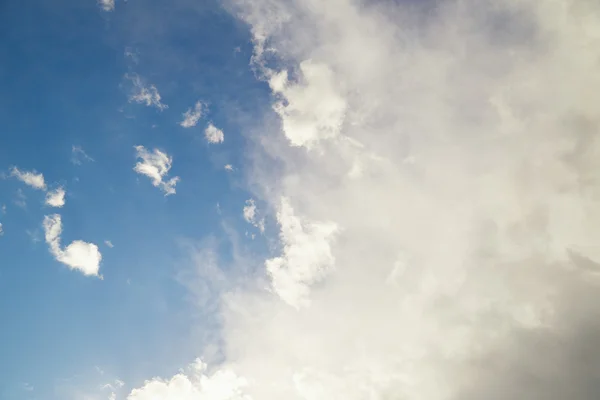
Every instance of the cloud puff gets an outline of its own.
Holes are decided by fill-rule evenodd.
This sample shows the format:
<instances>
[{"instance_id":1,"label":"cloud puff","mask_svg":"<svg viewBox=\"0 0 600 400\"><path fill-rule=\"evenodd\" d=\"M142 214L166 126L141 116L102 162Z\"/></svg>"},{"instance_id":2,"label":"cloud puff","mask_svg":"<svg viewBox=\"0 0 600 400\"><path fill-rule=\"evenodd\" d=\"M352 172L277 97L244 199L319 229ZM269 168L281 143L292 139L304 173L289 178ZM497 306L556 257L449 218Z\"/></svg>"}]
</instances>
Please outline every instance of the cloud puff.
<instances>
[{"instance_id":1,"label":"cloud puff","mask_svg":"<svg viewBox=\"0 0 600 400\"><path fill-rule=\"evenodd\" d=\"M139 104L144 104L149 107L154 107L161 111L165 110L169 107L161 102L161 96L154 85L145 85L137 74L127 74L125 77L131 81L133 85L133 89L129 99L130 102L135 102Z\"/></svg>"},{"instance_id":2,"label":"cloud puff","mask_svg":"<svg viewBox=\"0 0 600 400\"><path fill-rule=\"evenodd\" d=\"M214 126L212 123L209 123L205 130L205 137L208 142L208 143L215 144L222 143L224 140L224 135L223 131Z\"/></svg>"},{"instance_id":3,"label":"cloud puff","mask_svg":"<svg viewBox=\"0 0 600 400\"><path fill-rule=\"evenodd\" d=\"M4 231L2 223L0 223L0 236L3 236L4 235Z\"/></svg>"},{"instance_id":4,"label":"cloud puff","mask_svg":"<svg viewBox=\"0 0 600 400\"><path fill-rule=\"evenodd\" d=\"M110 248L114 248L114 244L109 240L105 240L104 242L106 246Z\"/></svg>"},{"instance_id":5,"label":"cloud puff","mask_svg":"<svg viewBox=\"0 0 600 400\"><path fill-rule=\"evenodd\" d=\"M193 400L197 399L218 400L252 400L249 396L243 394L242 389L247 383L245 379L237 377L231 370L220 370L212 374L206 374L206 364L198 360L189 367L191 371L189 375L182 373L176 375L169 380L164 380L157 378L147 381L141 388L132 390L126 400L152 400L156 399L167 400Z\"/></svg>"},{"instance_id":6,"label":"cloud puff","mask_svg":"<svg viewBox=\"0 0 600 400\"><path fill-rule=\"evenodd\" d=\"M62 223L61 216L57 214L44 217L43 225L46 243L49 245L50 253L54 256L56 260L66 265L71 269L78 270L87 276L98 276L98 274L102 257L96 245L79 240L75 240L62 250L61 245Z\"/></svg>"},{"instance_id":7,"label":"cloud puff","mask_svg":"<svg viewBox=\"0 0 600 400\"><path fill-rule=\"evenodd\" d=\"M269 84L274 94L278 95L282 100L274 104L274 110L280 115L285 135L293 146L303 146L310 148L320 141L336 137L339 133L343 123L346 107L346 100L337 92L333 71L326 65L307 60L300 63L299 67L303 82L297 83L289 83L287 71L282 71L273 75L269 80Z\"/></svg>"},{"instance_id":8,"label":"cloud puff","mask_svg":"<svg viewBox=\"0 0 600 400\"><path fill-rule=\"evenodd\" d=\"M165 194L165 196L171 195L176 193L175 186L180 179L179 177L175 177L168 179L168 174L172 165L172 157L171 157L157 149L150 152L143 146L134 146L136 153L136 158L141 159L141 161L137 162L134 169L137 173L147 176L151 179L154 186L160 188ZM163 180L163 178L167 178L168 180Z\"/></svg>"},{"instance_id":9,"label":"cloud puff","mask_svg":"<svg viewBox=\"0 0 600 400\"><path fill-rule=\"evenodd\" d=\"M98 3L103 10L108 12L109 11L113 11L115 8L115 0L98 0Z\"/></svg>"},{"instance_id":10,"label":"cloud puff","mask_svg":"<svg viewBox=\"0 0 600 400\"><path fill-rule=\"evenodd\" d=\"M264 219L257 219L257 208L254 199L248 199L243 209L243 214L245 221L251 224L257 228L264 233L265 225Z\"/></svg>"},{"instance_id":11,"label":"cloud puff","mask_svg":"<svg viewBox=\"0 0 600 400\"><path fill-rule=\"evenodd\" d=\"M65 192L64 188L60 187L46 193L45 204L51 207L62 208L65 204Z\"/></svg>"},{"instance_id":12,"label":"cloud puff","mask_svg":"<svg viewBox=\"0 0 600 400\"><path fill-rule=\"evenodd\" d=\"M183 115L184 119L180 122L180 126L187 128L195 127L202 116L203 111L203 107L202 103L198 101L195 105L193 109L191 108L186 111Z\"/></svg>"},{"instance_id":13,"label":"cloud puff","mask_svg":"<svg viewBox=\"0 0 600 400\"><path fill-rule=\"evenodd\" d=\"M320 281L334 268L335 261L330 244L338 228L334 222L306 222L294 214L294 210L291 206L288 199L282 197L277 216L281 229L280 238L283 246L282 255L266 261L266 269L271 278L274 291L286 302L292 306L298 308L309 304L308 296L311 285Z\"/></svg>"},{"instance_id":14,"label":"cloud puff","mask_svg":"<svg viewBox=\"0 0 600 400\"><path fill-rule=\"evenodd\" d=\"M46 190L46 185L43 174L39 173L35 171L21 171L16 167L11 168L11 176L15 177L24 183L33 188L39 190Z\"/></svg>"}]
</instances>

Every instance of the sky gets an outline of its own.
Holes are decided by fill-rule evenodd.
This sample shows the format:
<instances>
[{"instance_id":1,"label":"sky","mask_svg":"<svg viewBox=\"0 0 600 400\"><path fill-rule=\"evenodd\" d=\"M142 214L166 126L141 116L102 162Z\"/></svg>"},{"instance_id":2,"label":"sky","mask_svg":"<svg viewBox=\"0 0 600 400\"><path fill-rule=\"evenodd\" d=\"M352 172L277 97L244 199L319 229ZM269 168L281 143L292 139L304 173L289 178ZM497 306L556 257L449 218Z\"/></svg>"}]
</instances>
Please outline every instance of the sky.
<instances>
[{"instance_id":1,"label":"sky","mask_svg":"<svg viewBox=\"0 0 600 400\"><path fill-rule=\"evenodd\" d=\"M600 4L586 0L59 0L1 1L0 9L0 400L423 400L596 399L600 388L600 205L600 111Z\"/></svg>"}]
</instances>

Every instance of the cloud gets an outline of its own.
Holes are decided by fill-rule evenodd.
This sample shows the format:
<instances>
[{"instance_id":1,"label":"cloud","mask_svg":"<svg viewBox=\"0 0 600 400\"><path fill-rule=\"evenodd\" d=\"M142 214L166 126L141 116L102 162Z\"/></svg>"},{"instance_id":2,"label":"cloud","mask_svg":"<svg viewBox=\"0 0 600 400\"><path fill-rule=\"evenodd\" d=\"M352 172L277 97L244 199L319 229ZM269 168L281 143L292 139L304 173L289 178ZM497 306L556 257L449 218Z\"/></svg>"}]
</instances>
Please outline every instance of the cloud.
<instances>
[{"instance_id":1,"label":"cloud","mask_svg":"<svg viewBox=\"0 0 600 400\"><path fill-rule=\"evenodd\" d=\"M65 192L64 188L60 187L56 189L46 193L46 197L45 204L51 207L55 207L60 208L65 205Z\"/></svg>"},{"instance_id":2,"label":"cloud","mask_svg":"<svg viewBox=\"0 0 600 400\"><path fill-rule=\"evenodd\" d=\"M109 12L109 11L113 11L115 8L115 0L98 0L98 3L103 10Z\"/></svg>"},{"instance_id":3,"label":"cloud","mask_svg":"<svg viewBox=\"0 0 600 400\"><path fill-rule=\"evenodd\" d=\"M72 148L72 153L71 162L76 165L81 165L84 161L94 162L95 160L86 153L81 146L77 146L73 145Z\"/></svg>"},{"instance_id":4,"label":"cloud","mask_svg":"<svg viewBox=\"0 0 600 400\"><path fill-rule=\"evenodd\" d=\"M106 246L110 248L114 248L114 247L113 243L109 240L105 240L104 242Z\"/></svg>"},{"instance_id":5,"label":"cloud","mask_svg":"<svg viewBox=\"0 0 600 400\"><path fill-rule=\"evenodd\" d=\"M202 103L198 101L195 105L193 109L191 108L186 111L183 115L184 119L180 123L181 126L185 128L190 128L196 126L198 122L202 116L203 112L203 107Z\"/></svg>"},{"instance_id":6,"label":"cloud","mask_svg":"<svg viewBox=\"0 0 600 400\"><path fill-rule=\"evenodd\" d=\"M245 220L249 223L256 227L263 233L265 228L264 223L265 225L264 219L257 220L257 208L254 199L250 199L246 201L246 204L243 209L243 215Z\"/></svg>"},{"instance_id":7,"label":"cloud","mask_svg":"<svg viewBox=\"0 0 600 400\"><path fill-rule=\"evenodd\" d=\"M489 0L396 2L236 0L234 8L255 35L255 67L270 81L281 126L260 123L246 135L257 147L248 158L276 162L256 165L249 172L257 201L278 210L280 256L271 257L259 277L247 276L246 282L221 296L223 362L214 366L214 370L231 371L248 382L241 390L253 399L334 399L507 400L517 398L555 400L570 398L593 400L597 398L600 339L598 275L600 268L600 213L596 204L600 186L599 92L600 4L586 1L527 0L499 2ZM320 98L337 97L323 114L306 99ZM300 65L318 66L324 94ZM288 66L286 79L272 81L281 64ZM176 386L165 379L158 387ZM266 280L273 294L264 290Z\"/></svg>"},{"instance_id":8,"label":"cloud","mask_svg":"<svg viewBox=\"0 0 600 400\"><path fill-rule=\"evenodd\" d=\"M197 399L218 400L250 400L252 399L242 393L242 388L247 384L245 380L236 376L231 370L221 370L211 374L206 373L207 365L198 360L189 367L191 371L189 375L182 373L176 375L169 380L163 380L159 378L155 378L146 382L141 388L132 390L126 400L151 400L155 399L174 400L193 400Z\"/></svg>"},{"instance_id":9,"label":"cloud","mask_svg":"<svg viewBox=\"0 0 600 400\"><path fill-rule=\"evenodd\" d=\"M234 167L230 164L226 164L224 167L225 170L228 171L233 171L234 169Z\"/></svg>"},{"instance_id":10,"label":"cloud","mask_svg":"<svg viewBox=\"0 0 600 400\"><path fill-rule=\"evenodd\" d=\"M61 247L62 222L61 216L57 214L44 217L43 225L46 243L48 244L51 253L56 260L66 265L71 269L80 271L87 276L98 276L102 256L95 244L85 242L80 240L76 240L63 249Z\"/></svg>"},{"instance_id":11,"label":"cloud","mask_svg":"<svg viewBox=\"0 0 600 400\"><path fill-rule=\"evenodd\" d=\"M280 115L284 132L292 146L303 146L310 148L319 141L334 138L340 133L346 109L346 100L336 91L334 73L326 64L320 64L307 60L300 63L299 67L303 82L293 84L289 82L287 70L282 71L273 75L269 80L269 84L274 94L281 98L274 106L274 110Z\"/></svg>"},{"instance_id":12,"label":"cloud","mask_svg":"<svg viewBox=\"0 0 600 400\"><path fill-rule=\"evenodd\" d=\"M214 126L212 123L209 123L205 130L205 135L206 139L209 143L214 144L222 143L224 140L224 135L223 131Z\"/></svg>"},{"instance_id":13,"label":"cloud","mask_svg":"<svg viewBox=\"0 0 600 400\"><path fill-rule=\"evenodd\" d=\"M4 231L2 223L0 223L0 236L3 236L4 235Z\"/></svg>"},{"instance_id":14,"label":"cloud","mask_svg":"<svg viewBox=\"0 0 600 400\"><path fill-rule=\"evenodd\" d=\"M141 159L141 161L137 162L134 169L137 173L144 175L150 178L154 186L160 188L165 194L165 196L171 195L176 193L175 187L180 179L179 177L168 178L168 174L172 165L172 157L171 157L157 149L150 152L143 146L135 146L136 154L136 158ZM162 179L167 178L167 182Z\"/></svg>"},{"instance_id":15,"label":"cloud","mask_svg":"<svg viewBox=\"0 0 600 400\"><path fill-rule=\"evenodd\" d=\"M134 102L140 104L144 104L149 107L154 107L161 111L165 110L169 107L161 102L161 96L154 85L145 85L137 74L126 74L125 78L130 80L133 85L133 89L129 99L130 102Z\"/></svg>"},{"instance_id":16,"label":"cloud","mask_svg":"<svg viewBox=\"0 0 600 400\"><path fill-rule=\"evenodd\" d=\"M27 185L35 189L40 190L46 190L46 186L43 174L39 173L35 171L21 171L16 167L11 168L11 176L15 177Z\"/></svg>"},{"instance_id":17,"label":"cloud","mask_svg":"<svg viewBox=\"0 0 600 400\"><path fill-rule=\"evenodd\" d=\"M282 255L266 261L266 269L271 278L274 291L288 304L297 308L304 306L308 306L310 286L324 279L334 267L335 262L330 243L338 230L337 224L330 222L306 222L296 215L287 198L282 198L277 216L281 229L280 237L283 248Z\"/></svg>"}]
</instances>

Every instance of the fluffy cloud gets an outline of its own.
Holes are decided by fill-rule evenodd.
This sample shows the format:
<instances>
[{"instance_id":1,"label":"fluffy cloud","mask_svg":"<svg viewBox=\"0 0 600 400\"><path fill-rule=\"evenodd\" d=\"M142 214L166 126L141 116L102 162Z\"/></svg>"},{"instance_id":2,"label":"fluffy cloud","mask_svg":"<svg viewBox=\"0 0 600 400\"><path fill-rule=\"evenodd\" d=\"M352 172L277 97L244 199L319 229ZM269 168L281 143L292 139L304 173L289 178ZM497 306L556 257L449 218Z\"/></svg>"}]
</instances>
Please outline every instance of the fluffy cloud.
<instances>
[{"instance_id":1,"label":"fluffy cloud","mask_svg":"<svg viewBox=\"0 0 600 400\"><path fill-rule=\"evenodd\" d=\"M201 102L197 102L194 107L187 110L183 115L183 119L180 123L181 126L185 128L190 128L196 126L198 122L202 116L203 110L203 106Z\"/></svg>"},{"instance_id":2,"label":"fluffy cloud","mask_svg":"<svg viewBox=\"0 0 600 400\"><path fill-rule=\"evenodd\" d=\"M395 2L231 0L256 37L255 65L270 82L283 130L262 126L255 159L275 158L277 168L257 164L252 176L257 198L279 211L281 255L267 261L265 275L250 289L237 288L221 298L223 365L215 367L246 378L245 394L257 400L302 399L507 400L517 398L555 400L597 398L600 339L598 276L600 268L600 213L597 203L600 186L600 141L598 137L600 86L600 4L582 0L475 0L436 2ZM271 73L265 48L291 66L288 74ZM316 110L309 98L318 103L332 96L338 99ZM262 278L270 279L274 294L264 293ZM318 72L306 72L306 65L318 67Z\"/></svg>"},{"instance_id":3,"label":"fluffy cloud","mask_svg":"<svg viewBox=\"0 0 600 400\"><path fill-rule=\"evenodd\" d=\"M115 0L98 0L98 3L103 10L108 12L109 11L113 11L115 8Z\"/></svg>"},{"instance_id":4,"label":"fluffy cloud","mask_svg":"<svg viewBox=\"0 0 600 400\"><path fill-rule=\"evenodd\" d=\"M271 278L274 291L286 302L292 306L298 308L309 304L309 294L311 285L320 281L326 277L334 267L335 259L332 253L330 243L338 229L335 223L329 222L306 222L294 214L293 209L286 198L282 198L277 216L281 229L280 236L283 248L282 255L266 261L266 269Z\"/></svg>"},{"instance_id":5,"label":"fluffy cloud","mask_svg":"<svg viewBox=\"0 0 600 400\"><path fill-rule=\"evenodd\" d=\"M161 111L165 110L169 107L161 102L161 96L154 85L145 85L137 74L127 74L125 77L131 81L133 85L133 89L129 99L130 102L135 102L140 104L144 104L149 107L154 107Z\"/></svg>"},{"instance_id":6,"label":"fluffy cloud","mask_svg":"<svg viewBox=\"0 0 600 400\"><path fill-rule=\"evenodd\" d=\"M171 157L157 149L150 152L143 146L135 146L136 156L140 161L136 163L134 170L138 173L146 176L150 178L154 186L159 188L164 192L166 196L177 193L175 187L180 177L167 178L172 165L172 157ZM165 182L164 178L168 179Z\"/></svg>"},{"instance_id":7,"label":"fluffy cloud","mask_svg":"<svg viewBox=\"0 0 600 400\"><path fill-rule=\"evenodd\" d=\"M65 192L64 188L60 187L56 189L48 192L46 194L45 204L51 207L62 208L65 204Z\"/></svg>"},{"instance_id":8,"label":"fluffy cloud","mask_svg":"<svg viewBox=\"0 0 600 400\"><path fill-rule=\"evenodd\" d=\"M98 274L102 257L96 245L79 240L75 240L63 249L61 245L62 223L61 216L57 214L44 217L43 225L46 243L48 244L51 253L56 260L66 265L71 269L78 270L87 276L98 276Z\"/></svg>"},{"instance_id":9,"label":"fluffy cloud","mask_svg":"<svg viewBox=\"0 0 600 400\"><path fill-rule=\"evenodd\" d=\"M321 140L335 138L340 132L344 118L346 107L346 101L336 90L334 74L326 64L319 64L308 60L300 63L299 67L303 82L294 84L289 83L287 70L275 74L269 79L269 84L274 94L278 95L282 100L275 103L274 110L281 116L283 130L292 146L303 146L310 148Z\"/></svg>"},{"instance_id":10,"label":"fluffy cloud","mask_svg":"<svg viewBox=\"0 0 600 400\"><path fill-rule=\"evenodd\" d=\"M168 380L157 378L145 382L144 386L138 389L134 389L127 398L127 400L153 400L157 399L166 400L194 400L198 399L217 400L252 400L242 393L242 388L247 384L245 380L236 376L231 370L220 370L212 374L206 374L206 365L199 360L190 367L191 373L188 375L181 373Z\"/></svg>"},{"instance_id":11,"label":"fluffy cloud","mask_svg":"<svg viewBox=\"0 0 600 400\"><path fill-rule=\"evenodd\" d=\"M224 135L223 131L214 126L212 123L209 123L205 130L205 137L208 142L212 144L222 143L224 140Z\"/></svg>"},{"instance_id":12,"label":"fluffy cloud","mask_svg":"<svg viewBox=\"0 0 600 400\"><path fill-rule=\"evenodd\" d=\"M16 167L11 168L11 176L15 177L24 183L33 188L39 190L46 190L46 185L43 174L39 173L35 171L21 171Z\"/></svg>"}]
</instances>

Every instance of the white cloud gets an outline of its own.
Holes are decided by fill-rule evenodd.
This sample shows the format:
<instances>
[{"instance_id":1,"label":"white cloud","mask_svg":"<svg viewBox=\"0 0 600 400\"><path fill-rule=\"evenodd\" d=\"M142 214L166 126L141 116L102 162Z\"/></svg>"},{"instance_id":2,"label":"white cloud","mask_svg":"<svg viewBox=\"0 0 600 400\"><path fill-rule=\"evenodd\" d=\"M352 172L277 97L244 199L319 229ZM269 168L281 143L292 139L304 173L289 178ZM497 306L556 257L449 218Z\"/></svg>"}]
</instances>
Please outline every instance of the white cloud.
<instances>
[{"instance_id":1,"label":"white cloud","mask_svg":"<svg viewBox=\"0 0 600 400\"><path fill-rule=\"evenodd\" d=\"M60 187L54 190L53 190L46 193L46 197L45 204L51 207L62 208L65 204L65 192L64 188Z\"/></svg>"},{"instance_id":2,"label":"white cloud","mask_svg":"<svg viewBox=\"0 0 600 400\"><path fill-rule=\"evenodd\" d=\"M172 165L172 157L171 157L157 149L154 149L152 153L142 146L135 146L136 152L136 158L141 159L141 161L137 162L134 169L137 173L144 175L150 178L154 186L159 188L164 192L166 196L177 193L175 187L180 177L167 178ZM165 182L164 178L168 179Z\"/></svg>"},{"instance_id":3,"label":"white cloud","mask_svg":"<svg viewBox=\"0 0 600 400\"><path fill-rule=\"evenodd\" d=\"M113 11L115 8L115 0L98 0L98 3L103 10L109 12L109 11Z\"/></svg>"},{"instance_id":4,"label":"white cloud","mask_svg":"<svg viewBox=\"0 0 600 400\"><path fill-rule=\"evenodd\" d=\"M183 119L180 124L183 128L190 128L196 126L198 122L202 116L203 112L203 105L199 100L195 105L193 109L191 108L186 111L183 115Z\"/></svg>"},{"instance_id":5,"label":"white cloud","mask_svg":"<svg viewBox=\"0 0 600 400\"><path fill-rule=\"evenodd\" d=\"M35 171L21 171L16 167L11 168L11 176L15 177L27 185L35 189L40 190L46 190L46 186L43 174L39 173Z\"/></svg>"},{"instance_id":6,"label":"white cloud","mask_svg":"<svg viewBox=\"0 0 600 400\"><path fill-rule=\"evenodd\" d=\"M335 266L335 261L330 244L338 230L337 224L330 222L305 222L299 217L295 215L288 199L282 197L277 217L281 230L280 237L283 248L281 256L267 260L265 266L271 278L274 291L288 304L297 308L309 305L310 286L324 279Z\"/></svg>"},{"instance_id":7,"label":"white cloud","mask_svg":"<svg viewBox=\"0 0 600 400\"><path fill-rule=\"evenodd\" d=\"M95 160L86 153L81 146L77 146L73 145L72 148L72 153L71 162L76 165L80 165L85 161L94 162Z\"/></svg>"},{"instance_id":8,"label":"white cloud","mask_svg":"<svg viewBox=\"0 0 600 400\"><path fill-rule=\"evenodd\" d=\"M161 102L161 96L154 85L145 85L137 74L127 74L125 77L131 81L133 85L133 89L129 99L130 102L135 102L140 104L144 104L149 107L154 107L162 111L169 107Z\"/></svg>"},{"instance_id":9,"label":"white cloud","mask_svg":"<svg viewBox=\"0 0 600 400\"><path fill-rule=\"evenodd\" d=\"M269 85L274 93L281 97L282 101L276 102L274 109L281 117L284 133L293 146L303 146L310 148L320 141L333 138L339 135L344 118L346 107L346 100L336 91L334 74L328 66L310 61L303 61L299 66L304 82L292 84L288 81L287 71L283 71L272 76L269 81Z\"/></svg>"},{"instance_id":10,"label":"white cloud","mask_svg":"<svg viewBox=\"0 0 600 400\"><path fill-rule=\"evenodd\" d=\"M230 164L226 164L224 167L225 170L229 171L233 171L234 169L234 167Z\"/></svg>"},{"instance_id":11,"label":"white cloud","mask_svg":"<svg viewBox=\"0 0 600 400\"><path fill-rule=\"evenodd\" d=\"M224 135L223 131L214 126L212 123L209 123L205 130L205 136L207 141L212 144L222 143L224 140Z\"/></svg>"},{"instance_id":12,"label":"white cloud","mask_svg":"<svg viewBox=\"0 0 600 400\"><path fill-rule=\"evenodd\" d=\"M114 248L114 247L113 243L109 240L105 240L105 242L104 242L106 246L110 248Z\"/></svg>"},{"instance_id":13,"label":"white cloud","mask_svg":"<svg viewBox=\"0 0 600 400\"><path fill-rule=\"evenodd\" d=\"M242 391L247 382L243 379L235 375L232 371L224 369L211 374L206 374L206 365L198 360L196 363L190 366L191 371L189 375L182 373L176 375L169 380L164 380L159 378L155 378L145 382L141 388L132 390L126 400L195 400L199 399L214 400L252 400L249 396L245 395Z\"/></svg>"},{"instance_id":14,"label":"white cloud","mask_svg":"<svg viewBox=\"0 0 600 400\"><path fill-rule=\"evenodd\" d=\"M264 225L264 219L257 219L257 208L254 199L248 199L243 209L243 215L245 220L249 223L256 227L263 233L265 228Z\"/></svg>"},{"instance_id":15,"label":"white cloud","mask_svg":"<svg viewBox=\"0 0 600 400\"><path fill-rule=\"evenodd\" d=\"M3 236L4 235L4 231L2 223L0 223L0 236Z\"/></svg>"},{"instance_id":16,"label":"white cloud","mask_svg":"<svg viewBox=\"0 0 600 400\"><path fill-rule=\"evenodd\" d=\"M61 245L62 223L61 216L57 214L44 217L43 225L46 243L49 245L50 253L54 256L56 260L66 265L71 269L77 270L88 276L98 276L98 274L102 257L96 245L79 240L75 240L62 250Z\"/></svg>"}]
</instances>

